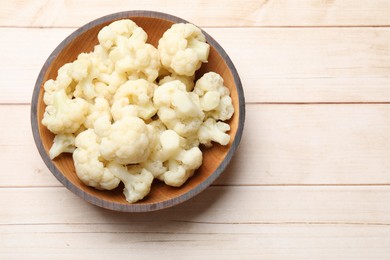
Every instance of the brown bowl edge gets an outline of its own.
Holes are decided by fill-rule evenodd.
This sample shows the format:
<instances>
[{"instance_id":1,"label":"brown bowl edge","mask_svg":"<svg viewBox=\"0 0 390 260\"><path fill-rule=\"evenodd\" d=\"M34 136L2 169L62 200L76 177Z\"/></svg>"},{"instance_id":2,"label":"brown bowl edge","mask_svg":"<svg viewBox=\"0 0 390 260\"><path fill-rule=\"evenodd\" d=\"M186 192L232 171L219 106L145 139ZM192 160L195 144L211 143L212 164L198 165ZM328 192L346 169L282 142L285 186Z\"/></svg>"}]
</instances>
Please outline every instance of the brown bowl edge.
<instances>
[{"instance_id":1,"label":"brown bowl edge","mask_svg":"<svg viewBox=\"0 0 390 260\"><path fill-rule=\"evenodd\" d=\"M34 87L31 104L31 111L30 115L32 131L34 140L41 157L48 168L61 183L72 192L90 203L100 207L116 211L129 212L149 212L171 207L186 201L195 196L212 184L226 168L230 162L241 140L245 119L245 101L243 88L237 71L232 61L223 48L206 32L202 29L203 34L206 36L206 41L216 49L223 58L232 74L234 79L238 95L239 109L238 127L231 146L227 154L221 163L213 173L205 180L193 189L177 197L164 201L151 204L131 204L125 205L113 202L106 202L96 198L80 189L68 180L56 167L45 151L39 134L37 118L37 103L43 78L51 63L64 47L76 37L80 34L99 24L107 22L116 19L147 16L169 20L175 23L189 23L186 20L169 14L153 11L137 10L135 11L127 11L110 14L94 20L84 25L76 30L64 39L54 50L49 56L45 62L38 76Z\"/></svg>"}]
</instances>

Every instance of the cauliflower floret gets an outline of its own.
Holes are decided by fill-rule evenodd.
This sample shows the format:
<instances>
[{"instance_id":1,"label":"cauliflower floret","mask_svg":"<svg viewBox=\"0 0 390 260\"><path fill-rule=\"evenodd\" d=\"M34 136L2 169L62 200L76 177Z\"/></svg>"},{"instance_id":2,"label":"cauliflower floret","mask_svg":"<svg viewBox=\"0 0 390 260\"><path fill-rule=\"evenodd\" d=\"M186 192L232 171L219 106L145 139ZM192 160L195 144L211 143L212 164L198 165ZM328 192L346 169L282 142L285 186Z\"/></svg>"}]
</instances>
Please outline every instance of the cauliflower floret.
<instances>
[{"instance_id":1,"label":"cauliflower floret","mask_svg":"<svg viewBox=\"0 0 390 260\"><path fill-rule=\"evenodd\" d=\"M100 45L96 45L93 51L89 57L93 66L97 68L97 69L100 73L104 73L111 74L114 70L114 64L110 58L109 57L109 53L104 47Z\"/></svg>"},{"instance_id":2,"label":"cauliflower floret","mask_svg":"<svg viewBox=\"0 0 390 260\"><path fill-rule=\"evenodd\" d=\"M192 149L186 150L183 149L179 151L177 155L167 161L166 166L169 170L164 173L159 175L157 178L163 181L170 186L179 187L183 185L187 180L189 178L194 174L195 170L199 168L202 163L202 159L203 159L201 150L197 147L193 147Z\"/></svg>"},{"instance_id":3,"label":"cauliflower floret","mask_svg":"<svg viewBox=\"0 0 390 260\"><path fill-rule=\"evenodd\" d=\"M94 85L95 85L95 90L97 94L98 97L102 97L106 99L109 103L111 106L113 102L113 98L118 88L128 80L126 73L122 73L115 71L114 70L111 74L103 73L99 74Z\"/></svg>"},{"instance_id":4,"label":"cauliflower floret","mask_svg":"<svg viewBox=\"0 0 390 260\"><path fill-rule=\"evenodd\" d=\"M100 74L110 71L103 65L99 67L99 61L95 53L83 53L78 56L78 59L73 62L69 68L69 74L76 83L76 86L74 92L74 96L84 99L90 103L94 103L94 99L97 97L100 97L108 99L114 95L116 89L110 85L99 81Z\"/></svg>"},{"instance_id":5,"label":"cauliflower floret","mask_svg":"<svg viewBox=\"0 0 390 260\"><path fill-rule=\"evenodd\" d=\"M206 111L206 118L211 117L217 120L222 120L222 121L230 119L234 113L234 109L230 95L229 89L223 85L223 79L218 73L210 72L203 75L196 83L194 88L194 92L200 97L200 103L203 111Z\"/></svg>"},{"instance_id":6,"label":"cauliflower floret","mask_svg":"<svg viewBox=\"0 0 390 260\"><path fill-rule=\"evenodd\" d=\"M115 70L119 72L123 72L127 74L129 79L137 79L142 78L152 82L158 77L161 64L158 51L155 47L149 44L142 42L138 42L136 46L130 41L119 41L122 43L120 45L112 50L110 54L111 59L115 62Z\"/></svg>"},{"instance_id":7,"label":"cauliflower floret","mask_svg":"<svg viewBox=\"0 0 390 260\"><path fill-rule=\"evenodd\" d=\"M177 23L167 30L159 41L158 50L160 54L161 62L167 69L180 75L192 76L201 66L202 62L206 62L209 54L210 47L206 42L205 37L200 29L192 24Z\"/></svg>"},{"instance_id":8,"label":"cauliflower floret","mask_svg":"<svg viewBox=\"0 0 390 260\"><path fill-rule=\"evenodd\" d=\"M161 65L158 50L153 46L147 43L146 44L147 37L146 33L131 20L120 20L122 21L117 21L103 28L99 33L98 37L101 45L108 50L110 59L114 64L115 71L122 73L126 73L130 79L136 79L143 78L151 82L153 82L158 76Z\"/></svg>"},{"instance_id":9,"label":"cauliflower floret","mask_svg":"<svg viewBox=\"0 0 390 260\"><path fill-rule=\"evenodd\" d=\"M85 100L78 98L70 99L63 88L55 93L53 97L53 101L52 105L48 105L45 110L44 116L42 120L42 124L46 126L52 133L57 134L67 134L76 132L84 122L89 110L88 104Z\"/></svg>"},{"instance_id":10,"label":"cauliflower floret","mask_svg":"<svg viewBox=\"0 0 390 260\"><path fill-rule=\"evenodd\" d=\"M52 160L58 156L62 153L72 153L75 149L75 136L72 134L60 134L56 135L53 141L53 143L49 151L49 156Z\"/></svg>"},{"instance_id":11,"label":"cauliflower floret","mask_svg":"<svg viewBox=\"0 0 390 260\"><path fill-rule=\"evenodd\" d=\"M155 149L151 155L151 160L147 161L143 166L152 172L155 177L163 181L168 185L178 187L182 185L188 178L192 176L195 170L200 167L202 160L202 153L198 147L193 147L189 149L186 149L186 140L182 137L172 130L164 130L159 137L159 144Z\"/></svg>"},{"instance_id":12,"label":"cauliflower floret","mask_svg":"<svg viewBox=\"0 0 390 260\"><path fill-rule=\"evenodd\" d=\"M45 104L48 105L52 105L53 103L53 98L55 93L62 89L64 89L68 97L71 98L73 97L73 92L75 88L76 84L73 80L68 74L68 71L71 66L71 63L68 63L64 65L58 70L58 74L56 79L55 80L51 79L46 81L44 85L44 88L45 92L43 98Z\"/></svg>"},{"instance_id":13,"label":"cauliflower floret","mask_svg":"<svg viewBox=\"0 0 390 260\"><path fill-rule=\"evenodd\" d=\"M149 129L150 133L150 143L151 151L153 152L159 149L160 147L160 137L161 133L167 130L166 126L158 119L154 120L153 120L147 125ZM151 157L153 156L151 155L150 155Z\"/></svg>"},{"instance_id":14,"label":"cauliflower floret","mask_svg":"<svg viewBox=\"0 0 390 260\"><path fill-rule=\"evenodd\" d=\"M141 166L147 170L152 173L153 177L156 178L167 171L167 168L162 164L164 163L160 161L148 160L147 161L140 164Z\"/></svg>"},{"instance_id":15,"label":"cauliflower floret","mask_svg":"<svg viewBox=\"0 0 390 260\"><path fill-rule=\"evenodd\" d=\"M130 117L125 117L113 123L108 130L108 135L102 138L99 149L104 159L121 164L134 164L146 161L150 153L151 149L149 145L150 143L150 130L141 118L128 116Z\"/></svg>"},{"instance_id":16,"label":"cauliflower floret","mask_svg":"<svg viewBox=\"0 0 390 260\"><path fill-rule=\"evenodd\" d=\"M185 84L187 92L188 91L192 91L194 87L194 84L195 74L191 76L187 76L179 75L175 73L173 73L171 74L166 76L159 80L158 85L160 86L168 82L176 80L180 80L183 84Z\"/></svg>"},{"instance_id":17,"label":"cauliflower floret","mask_svg":"<svg viewBox=\"0 0 390 260\"><path fill-rule=\"evenodd\" d=\"M94 125L95 123L98 119L103 117L108 118L109 121L111 121L110 105L106 99L99 97L95 99L95 103L94 104L90 104L90 112L86 119L83 125L87 128L95 128Z\"/></svg>"},{"instance_id":18,"label":"cauliflower floret","mask_svg":"<svg viewBox=\"0 0 390 260\"><path fill-rule=\"evenodd\" d=\"M88 129L77 136L75 140L76 149L73 153L73 158L77 176L87 185L99 189L111 190L115 188L119 185L120 180L111 173L110 169L106 168L99 152L99 147L98 140L97 136L92 129Z\"/></svg>"},{"instance_id":19,"label":"cauliflower floret","mask_svg":"<svg viewBox=\"0 0 390 260\"><path fill-rule=\"evenodd\" d=\"M145 31L131 20L129 19L121 19L123 20L115 21L101 29L98 34L98 38L100 45L104 47L105 49L109 49L118 45L118 41L125 39L129 39L136 42L139 41L146 42L147 38L147 35Z\"/></svg>"},{"instance_id":20,"label":"cauliflower floret","mask_svg":"<svg viewBox=\"0 0 390 260\"><path fill-rule=\"evenodd\" d=\"M54 95L59 89L59 87L55 80L51 79L45 82L43 87L44 87L45 92L43 98L45 104L48 105L52 105L53 103L53 99Z\"/></svg>"},{"instance_id":21,"label":"cauliflower floret","mask_svg":"<svg viewBox=\"0 0 390 260\"><path fill-rule=\"evenodd\" d=\"M151 156L151 158L155 160L155 161L159 161L164 162L173 157L182 149L181 147L184 139L178 135L175 131L169 129L164 131L160 133L159 138L159 144L154 150Z\"/></svg>"},{"instance_id":22,"label":"cauliflower floret","mask_svg":"<svg viewBox=\"0 0 390 260\"><path fill-rule=\"evenodd\" d=\"M199 99L197 95L186 91L184 84L178 80L176 80L164 84L160 86L155 90L153 100L155 105L158 109L158 115L161 121L170 129L174 130L180 135L184 137L190 136L196 133L204 118L204 114L200 108Z\"/></svg>"},{"instance_id":23,"label":"cauliflower floret","mask_svg":"<svg viewBox=\"0 0 390 260\"><path fill-rule=\"evenodd\" d=\"M204 144L205 146L209 147L212 145L211 141L217 142L218 143L222 145L226 145L229 143L230 139L230 135L226 133L226 132L230 130L230 126L229 125L225 123L220 121L216 122L216 120L212 118L208 118L200 127L198 132L198 136L200 143Z\"/></svg>"},{"instance_id":24,"label":"cauliflower floret","mask_svg":"<svg viewBox=\"0 0 390 260\"><path fill-rule=\"evenodd\" d=\"M150 143L151 153L147 161L140 163L141 166L151 172L155 178L156 177L159 176L167 170L163 163L159 157L160 157L161 152L159 152L162 148L160 141L161 134L165 131L167 130L167 129L163 123L158 119L154 120L150 123L148 125L150 129Z\"/></svg>"},{"instance_id":25,"label":"cauliflower floret","mask_svg":"<svg viewBox=\"0 0 390 260\"><path fill-rule=\"evenodd\" d=\"M155 85L143 79L136 80L129 80L118 89L114 97L114 101L111 110L114 120L118 120L124 117L129 115L133 116L137 116L145 120L149 119L156 114L157 109L154 106L152 100Z\"/></svg>"},{"instance_id":26,"label":"cauliflower floret","mask_svg":"<svg viewBox=\"0 0 390 260\"><path fill-rule=\"evenodd\" d=\"M126 199L129 203L133 203L138 201L144 198L150 191L152 182L153 182L153 177L152 173L138 165L126 166L128 167L112 162L108 165L108 169L112 172L112 174L118 178L123 182L125 187L124 192Z\"/></svg>"}]
</instances>

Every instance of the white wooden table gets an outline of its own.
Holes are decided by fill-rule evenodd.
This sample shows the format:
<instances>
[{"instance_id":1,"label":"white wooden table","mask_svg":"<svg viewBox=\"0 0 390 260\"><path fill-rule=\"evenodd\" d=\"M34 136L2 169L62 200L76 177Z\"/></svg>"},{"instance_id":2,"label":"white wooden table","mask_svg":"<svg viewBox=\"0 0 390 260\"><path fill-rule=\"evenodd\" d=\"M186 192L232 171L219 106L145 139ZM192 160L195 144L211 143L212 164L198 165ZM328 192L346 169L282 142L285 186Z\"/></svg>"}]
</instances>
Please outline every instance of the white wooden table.
<instances>
[{"instance_id":1,"label":"white wooden table","mask_svg":"<svg viewBox=\"0 0 390 260\"><path fill-rule=\"evenodd\" d=\"M92 258L111 259L115 256L145 258L161 257L204 258L266 259L390 259L390 1L370 0L321 1L317 0L287 1L283 0L205 1L152 0L148 1L117 0L109 1L0 0L0 130L0 259ZM184 18L202 27L220 43L231 57L241 75L247 102L247 119L242 142L231 164L215 184L198 196L179 206L153 213L127 214L108 211L86 203L62 186L47 169L37 152L30 129L30 100L35 80L42 65L55 46L76 28L98 17L115 12L136 9L162 11Z\"/></svg>"}]
</instances>

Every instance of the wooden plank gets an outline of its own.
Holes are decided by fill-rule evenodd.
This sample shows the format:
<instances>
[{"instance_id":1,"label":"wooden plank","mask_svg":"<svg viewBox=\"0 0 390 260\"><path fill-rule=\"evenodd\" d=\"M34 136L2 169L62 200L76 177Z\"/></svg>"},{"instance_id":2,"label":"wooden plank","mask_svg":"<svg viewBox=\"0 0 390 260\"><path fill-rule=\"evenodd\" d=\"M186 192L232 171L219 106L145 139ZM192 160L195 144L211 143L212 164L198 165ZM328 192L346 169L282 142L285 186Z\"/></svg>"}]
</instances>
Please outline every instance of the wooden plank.
<instances>
[{"instance_id":1,"label":"wooden plank","mask_svg":"<svg viewBox=\"0 0 390 260\"><path fill-rule=\"evenodd\" d=\"M63 187L41 188L0 188L0 225L22 225L66 223L71 224L121 224L130 223L142 225L149 225L151 221L163 225L175 225L182 222L201 223L213 225L222 224L292 224L339 224L390 225L390 210L389 206L390 186L336 187L258 187L254 186L236 187L218 187L212 186L194 198L180 205L161 211L145 213L129 214L109 211L92 205L84 201Z\"/></svg>"},{"instance_id":2,"label":"wooden plank","mask_svg":"<svg viewBox=\"0 0 390 260\"><path fill-rule=\"evenodd\" d=\"M155 0L149 1L121 0L114 0L109 2L88 0L80 2L76 0L66 1L43 0L29 1L16 0L14 1L3 1L0 13L0 26L79 26L99 17L116 12L130 10L148 10L164 12L179 16L201 26L325 26L353 26L368 25L375 26L390 25L390 19L388 15L390 11L390 5L389 1L377 0L368 1L358 0L336 1L323 1L307 0L295 1L277 0L271 1L265 0L257 1L253 0L237 1L209 1L203 0L192 2L169 0L163 2Z\"/></svg>"},{"instance_id":3,"label":"wooden plank","mask_svg":"<svg viewBox=\"0 0 390 260\"><path fill-rule=\"evenodd\" d=\"M256 28L206 28L208 32L217 39L233 60L241 77L246 96L247 102L379 102L390 102L390 67L388 63L390 56L390 28ZM41 67L51 52L73 29L0 28L0 32L7 41L0 41L0 47L3 51L0 63L0 74L2 81L0 96L0 103L30 103L32 90ZM20 35L25 39L20 41Z\"/></svg>"},{"instance_id":4,"label":"wooden plank","mask_svg":"<svg viewBox=\"0 0 390 260\"><path fill-rule=\"evenodd\" d=\"M390 105L343 105L247 105L246 122L242 141L237 152L228 168L215 183L219 185L294 185L385 184L390 184L390 162L389 158L390 142ZM2 160L0 167L0 187L53 186L61 185L48 170L39 155L30 132L29 105L1 105L0 110L4 122L12 122L7 128L3 128L0 137L0 156Z\"/></svg>"},{"instance_id":5,"label":"wooden plank","mask_svg":"<svg viewBox=\"0 0 390 260\"><path fill-rule=\"evenodd\" d=\"M20 258L28 255L30 259L40 259L44 258L57 259L62 259L66 256L75 255L79 258L87 258L110 259L117 256L135 256L139 259L145 257L183 257L190 259L223 257L229 259L245 258L272 259L388 259L390 255L390 226L322 225L301 224L303 225L287 224L270 225L262 224L211 224L187 222L166 222L156 221L147 223L107 224L103 223L95 224L56 224L0 226L2 237L0 241L0 257L5 258Z\"/></svg>"}]
</instances>

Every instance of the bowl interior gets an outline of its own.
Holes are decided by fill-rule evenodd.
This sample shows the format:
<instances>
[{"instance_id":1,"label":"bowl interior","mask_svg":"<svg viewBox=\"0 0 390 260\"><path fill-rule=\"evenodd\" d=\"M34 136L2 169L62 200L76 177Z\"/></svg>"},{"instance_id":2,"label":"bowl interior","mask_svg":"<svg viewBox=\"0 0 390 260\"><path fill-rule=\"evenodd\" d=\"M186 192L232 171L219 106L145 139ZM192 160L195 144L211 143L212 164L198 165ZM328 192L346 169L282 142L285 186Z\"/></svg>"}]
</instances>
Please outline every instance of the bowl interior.
<instances>
[{"instance_id":1,"label":"bowl interior","mask_svg":"<svg viewBox=\"0 0 390 260\"><path fill-rule=\"evenodd\" d=\"M141 201L134 204L129 204L122 193L123 185L112 191L100 191L85 185L80 181L76 174L71 155L67 154L63 154L50 162L55 165L54 175L74 192L83 197L87 197L89 201L97 205L116 210L129 211L133 211L131 207L137 207L137 211L148 211L176 204L181 201L186 200L185 196L192 190L198 188L198 192L206 187L199 188L203 182L211 177L224 160L231 148L237 132L239 124L239 98L236 83L232 72L227 63L218 51L218 46L211 45L210 40L211 48L208 63L204 64L196 75L201 75L209 71L213 71L218 73L223 77L225 84L230 90L235 110L233 117L229 120L231 140L227 146L214 145L213 147L208 149L201 147L204 155L203 164L187 182L181 188L173 188L155 180L149 195ZM75 32L60 45L56 55L52 55L51 60L46 67L42 71L38 79L35 91L38 91L37 96L36 124L44 152L47 155L53 141L54 135L45 128L41 123L45 109L45 105L43 101L43 85L46 80L56 78L58 69L66 63L74 61L80 53L92 51L95 45L98 44L97 37L99 30L113 21L125 18L130 18L147 32L148 36L148 42L157 47L158 41L166 30L175 22L165 17L120 15L116 17L112 16L111 18L95 22ZM176 198L179 202L174 202Z\"/></svg>"}]
</instances>

